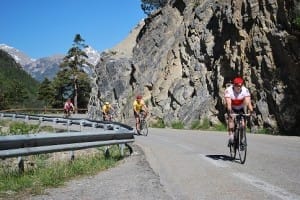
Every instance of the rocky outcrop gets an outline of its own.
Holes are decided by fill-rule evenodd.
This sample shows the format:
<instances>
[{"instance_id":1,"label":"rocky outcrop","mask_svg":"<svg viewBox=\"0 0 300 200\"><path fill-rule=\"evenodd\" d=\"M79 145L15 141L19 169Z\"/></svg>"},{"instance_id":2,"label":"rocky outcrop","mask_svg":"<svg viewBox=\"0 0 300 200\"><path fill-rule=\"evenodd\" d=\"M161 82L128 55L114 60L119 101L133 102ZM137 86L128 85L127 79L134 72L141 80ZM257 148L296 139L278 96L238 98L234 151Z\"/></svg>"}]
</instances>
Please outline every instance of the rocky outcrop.
<instances>
[{"instance_id":1,"label":"rocky outcrop","mask_svg":"<svg viewBox=\"0 0 300 200\"><path fill-rule=\"evenodd\" d=\"M150 107L152 119L159 118L163 119L166 124L176 121L182 121L187 127L194 121L208 118L212 124L224 120L223 92L226 86L234 76L239 75L243 76L251 92L257 115L256 124L274 131L290 131L299 130L300 96L299 92L300 76L300 46L299 37L292 35L289 19L291 10L297 1L287 0L280 1L272 0L224 0L220 1L198 0L173 0L163 8L158 10L146 19L136 38L136 44L133 49L131 57L123 58L114 58L114 55L105 57L96 67L97 84L98 88L97 96L108 98L117 103L124 118L131 113L131 104L135 95L139 93L143 94Z\"/></svg>"}]
</instances>

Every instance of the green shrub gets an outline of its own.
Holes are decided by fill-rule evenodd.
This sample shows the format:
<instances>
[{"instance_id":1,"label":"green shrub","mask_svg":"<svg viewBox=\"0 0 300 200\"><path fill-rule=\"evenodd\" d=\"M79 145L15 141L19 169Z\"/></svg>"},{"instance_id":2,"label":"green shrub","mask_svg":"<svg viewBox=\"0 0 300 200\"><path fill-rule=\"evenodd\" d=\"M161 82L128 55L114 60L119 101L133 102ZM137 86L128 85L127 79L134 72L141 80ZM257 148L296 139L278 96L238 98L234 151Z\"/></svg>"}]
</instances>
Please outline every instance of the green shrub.
<instances>
[{"instance_id":1,"label":"green shrub","mask_svg":"<svg viewBox=\"0 0 300 200\"><path fill-rule=\"evenodd\" d=\"M227 125L222 123L218 124L217 124L213 126L216 131L227 131Z\"/></svg>"},{"instance_id":2,"label":"green shrub","mask_svg":"<svg viewBox=\"0 0 300 200\"><path fill-rule=\"evenodd\" d=\"M298 17L296 17L293 23L295 24L295 28L299 30L300 30L300 16Z\"/></svg>"},{"instance_id":3,"label":"green shrub","mask_svg":"<svg viewBox=\"0 0 300 200\"><path fill-rule=\"evenodd\" d=\"M193 121L191 127L192 129L196 129L196 130L200 129L205 130L210 129L211 125L209 120L208 118L204 118L201 122L201 120Z\"/></svg>"},{"instance_id":4,"label":"green shrub","mask_svg":"<svg viewBox=\"0 0 300 200\"><path fill-rule=\"evenodd\" d=\"M171 123L171 127L175 129L184 129L184 125L183 122L179 121L176 121Z\"/></svg>"},{"instance_id":5,"label":"green shrub","mask_svg":"<svg viewBox=\"0 0 300 200\"><path fill-rule=\"evenodd\" d=\"M165 128L165 124L163 120L164 119L158 118L157 121L152 123L151 126L151 127L158 128Z\"/></svg>"},{"instance_id":6,"label":"green shrub","mask_svg":"<svg viewBox=\"0 0 300 200\"><path fill-rule=\"evenodd\" d=\"M10 134L25 134L34 133L38 130L39 126L40 125L27 124L24 122L11 122L13 123L9 124L9 130Z\"/></svg>"}]
</instances>

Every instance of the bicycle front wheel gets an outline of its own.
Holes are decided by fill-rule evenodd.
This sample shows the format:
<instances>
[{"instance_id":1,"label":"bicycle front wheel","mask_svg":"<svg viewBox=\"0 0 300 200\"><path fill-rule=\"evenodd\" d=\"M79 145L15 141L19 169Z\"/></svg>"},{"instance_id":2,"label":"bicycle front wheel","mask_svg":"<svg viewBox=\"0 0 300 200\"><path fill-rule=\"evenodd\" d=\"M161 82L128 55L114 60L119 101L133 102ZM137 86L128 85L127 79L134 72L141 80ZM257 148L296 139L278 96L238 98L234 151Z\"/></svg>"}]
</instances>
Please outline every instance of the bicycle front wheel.
<instances>
[{"instance_id":1,"label":"bicycle front wheel","mask_svg":"<svg viewBox=\"0 0 300 200\"><path fill-rule=\"evenodd\" d=\"M146 121L142 120L141 123L141 134L145 136L149 135L148 134L148 126Z\"/></svg>"},{"instance_id":2,"label":"bicycle front wheel","mask_svg":"<svg viewBox=\"0 0 300 200\"><path fill-rule=\"evenodd\" d=\"M244 164L246 160L247 148L247 140L246 135L245 128L240 127L239 131L238 148L239 156L241 164Z\"/></svg>"},{"instance_id":3,"label":"bicycle front wheel","mask_svg":"<svg viewBox=\"0 0 300 200\"><path fill-rule=\"evenodd\" d=\"M229 145L230 152L230 156L233 161L236 157L236 145L233 143Z\"/></svg>"}]
</instances>

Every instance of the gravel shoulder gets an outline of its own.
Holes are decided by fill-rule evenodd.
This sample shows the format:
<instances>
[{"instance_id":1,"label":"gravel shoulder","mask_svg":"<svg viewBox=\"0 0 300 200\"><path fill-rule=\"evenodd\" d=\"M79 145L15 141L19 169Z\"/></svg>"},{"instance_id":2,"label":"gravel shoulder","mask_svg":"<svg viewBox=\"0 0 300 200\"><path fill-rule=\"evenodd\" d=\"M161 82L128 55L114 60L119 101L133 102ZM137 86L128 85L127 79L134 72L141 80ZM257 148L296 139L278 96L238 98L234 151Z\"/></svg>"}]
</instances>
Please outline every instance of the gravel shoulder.
<instances>
[{"instance_id":1,"label":"gravel shoulder","mask_svg":"<svg viewBox=\"0 0 300 200\"><path fill-rule=\"evenodd\" d=\"M55 188L47 189L44 195L32 196L22 199L39 200L79 200L83 199L90 200L103 199L110 200L121 199L125 200L127 199L136 200L140 199L151 200L157 200L161 199L165 200L172 199L166 192L160 182L160 179L158 175L154 173L146 159L144 154L140 147L135 144L133 146L134 153L120 162L118 166L99 173L99 174L69 181L63 186L59 188Z\"/></svg>"}]
</instances>

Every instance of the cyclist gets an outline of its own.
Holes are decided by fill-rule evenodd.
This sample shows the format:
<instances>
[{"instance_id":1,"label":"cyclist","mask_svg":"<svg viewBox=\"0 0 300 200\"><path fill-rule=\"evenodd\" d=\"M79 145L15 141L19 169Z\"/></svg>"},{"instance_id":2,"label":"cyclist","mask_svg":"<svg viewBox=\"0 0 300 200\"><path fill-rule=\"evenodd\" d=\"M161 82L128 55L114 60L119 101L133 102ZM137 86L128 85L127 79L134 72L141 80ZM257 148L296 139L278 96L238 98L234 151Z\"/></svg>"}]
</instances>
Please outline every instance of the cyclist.
<instances>
[{"instance_id":1,"label":"cyclist","mask_svg":"<svg viewBox=\"0 0 300 200\"><path fill-rule=\"evenodd\" d=\"M226 105L228 116L228 126L229 138L228 145L233 143L234 136L233 132L234 126L234 122L232 117L231 116L232 113L245 113L244 108L248 107L248 108L251 114L253 111L253 107L251 103L251 98L249 90L244 86L243 87L244 80L240 77L235 77L233 81L233 85L230 86L225 89L225 97ZM243 122L242 126L245 126L245 122Z\"/></svg>"},{"instance_id":2,"label":"cyclist","mask_svg":"<svg viewBox=\"0 0 300 200\"><path fill-rule=\"evenodd\" d=\"M112 114L114 110L110 103L109 102L105 102L103 106L102 107L102 111L103 121L111 121L112 119L111 114Z\"/></svg>"},{"instance_id":3,"label":"cyclist","mask_svg":"<svg viewBox=\"0 0 300 200\"><path fill-rule=\"evenodd\" d=\"M72 103L70 98L68 98L64 105L64 112L65 116L70 116L70 113L74 111L74 107L73 103Z\"/></svg>"},{"instance_id":4,"label":"cyclist","mask_svg":"<svg viewBox=\"0 0 300 200\"><path fill-rule=\"evenodd\" d=\"M144 117L146 117L148 112L148 109L141 95L137 95L136 99L133 103L133 106L134 116L136 120L136 129L138 134L140 134L140 113L144 112Z\"/></svg>"}]
</instances>

